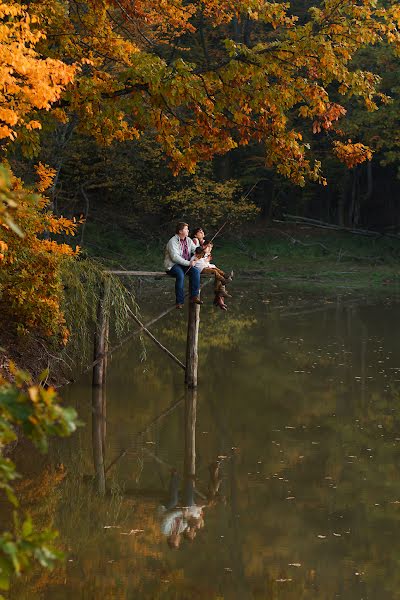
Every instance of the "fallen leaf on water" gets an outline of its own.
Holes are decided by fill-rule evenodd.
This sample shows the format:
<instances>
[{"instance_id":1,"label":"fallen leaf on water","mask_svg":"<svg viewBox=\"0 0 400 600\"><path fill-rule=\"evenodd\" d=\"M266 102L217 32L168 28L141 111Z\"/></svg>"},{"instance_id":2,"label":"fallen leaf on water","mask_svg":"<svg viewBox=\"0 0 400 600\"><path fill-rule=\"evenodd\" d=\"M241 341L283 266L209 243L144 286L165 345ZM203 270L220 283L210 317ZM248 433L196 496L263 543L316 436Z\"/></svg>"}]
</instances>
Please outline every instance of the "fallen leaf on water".
<instances>
[{"instance_id":1,"label":"fallen leaf on water","mask_svg":"<svg viewBox=\"0 0 400 600\"><path fill-rule=\"evenodd\" d=\"M128 532L121 532L120 535L130 535L135 534L140 532L144 532L144 530L142 529L133 529Z\"/></svg>"},{"instance_id":2,"label":"fallen leaf on water","mask_svg":"<svg viewBox=\"0 0 400 600\"><path fill-rule=\"evenodd\" d=\"M285 499L287 500L291 500L296 498L293 496L289 496Z\"/></svg>"},{"instance_id":3,"label":"fallen leaf on water","mask_svg":"<svg viewBox=\"0 0 400 600\"><path fill-rule=\"evenodd\" d=\"M289 563L288 566L301 567L301 563Z\"/></svg>"},{"instance_id":4,"label":"fallen leaf on water","mask_svg":"<svg viewBox=\"0 0 400 600\"><path fill-rule=\"evenodd\" d=\"M289 582L293 580L290 578L279 578L281 579L276 579L276 582Z\"/></svg>"},{"instance_id":5,"label":"fallen leaf on water","mask_svg":"<svg viewBox=\"0 0 400 600\"><path fill-rule=\"evenodd\" d=\"M341 534L337 533L334 532L333 535L337 537L341 537Z\"/></svg>"},{"instance_id":6,"label":"fallen leaf on water","mask_svg":"<svg viewBox=\"0 0 400 600\"><path fill-rule=\"evenodd\" d=\"M121 526L113 525L106 525L102 528L106 529L117 528L121 528Z\"/></svg>"},{"instance_id":7,"label":"fallen leaf on water","mask_svg":"<svg viewBox=\"0 0 400 600\"><path fill-rule=\"evenodd\" d=\"M224 570L226 572L232 572L232 569L228 567L225 567Z\"/></svg>"},{"instance_id":8,"label":"fallen leaf on water","mask_svg":"<svg viewBox=\"0 0 400 600\"><path fill-rule=\"evenodd\" d=\"M321 539L325 539L326 537L326 535L318 534L317 537Z\"/></svg>"}]
</instances>

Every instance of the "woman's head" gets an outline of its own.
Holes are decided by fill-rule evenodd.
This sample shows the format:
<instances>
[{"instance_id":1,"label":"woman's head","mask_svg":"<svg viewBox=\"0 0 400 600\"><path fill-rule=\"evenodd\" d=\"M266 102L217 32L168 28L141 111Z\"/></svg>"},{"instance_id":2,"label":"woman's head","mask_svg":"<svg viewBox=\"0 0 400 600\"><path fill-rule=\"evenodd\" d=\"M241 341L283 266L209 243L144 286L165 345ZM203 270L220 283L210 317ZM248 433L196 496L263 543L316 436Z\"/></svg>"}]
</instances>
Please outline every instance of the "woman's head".
<instances>
[{"instance_id":1,"label":"woman's head","mask_svg":"<svg viewBox=\"0 0 400 600\"><path fill-rule=\"evenodd\" d=\"M205 235L205 234L202 228L195 228L192 232L191 236L192 238L196 238L201 242L203 242Z\"/></svg>"},{"instance_id":2,"label":"woman's head","mask_svg":"<svg viewBox=\"0 0 400 600\"><path fill-rule=\"evenodd\" d=\"M179 533L175 533L167 537L167 543L170 549L178 549L180 545L181 541L181 534Z\"/></svg>"}]
</instances>

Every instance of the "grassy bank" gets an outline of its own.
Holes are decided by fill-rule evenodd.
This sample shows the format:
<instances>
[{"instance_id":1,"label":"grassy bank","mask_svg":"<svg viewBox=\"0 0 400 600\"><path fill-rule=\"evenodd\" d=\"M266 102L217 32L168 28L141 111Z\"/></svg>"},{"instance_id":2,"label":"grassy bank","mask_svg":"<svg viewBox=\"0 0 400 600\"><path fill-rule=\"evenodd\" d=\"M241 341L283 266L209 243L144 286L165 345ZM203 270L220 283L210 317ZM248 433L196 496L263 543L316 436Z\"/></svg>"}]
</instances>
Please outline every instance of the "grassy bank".
<instances>
[{"instance_id":1,"label":"grassy bank","mask_svg":"<svg viewBox=\"0 0 400 600\"><path fill-rule=\"evenodd\" d=\"M286 285L331 290L342 287L350 290L371 289L378 290L399 284L400 241L386 237L372 238L321 230L312 228L291 226L266 227L236 235L223 234L215 240L214 261L221 267L234 270L238 276L263 278ZM112 232L96 227L88 227L86 250L90 255L101 259L107 265L120 268L158 270L162 269L163 252L168 233L164 239L145 241L134 239L123 231Z\"/></svg>"},{"instance_id":2,"label":"grassy bank","mask_svg":"<svg viewBox=\"0 0 400 600\"><path fill-rule=\"evenodd\" d=\"M383 237L376 239L329 232L303 227L275 227L260 228L236 236L225 234L216 238L213 256L215 263L226 269L233 269L242 280L258 280L267 286L276 286L332 295L339 293L356 294L396 295L400 290L400 241ZM0 368L4 369L11 357L20 367L28 369L34 376L50 365L52 376L57 384L70 379L71 365L75 364L75 348L89 347L88 334L82 334L81 321L90 321L93 325L97 303L97 295L89 285L86 263L77 264L76 284L70 272L66 282L66 315L73 335L65 351L49 340L34 335L18 336L12 334L5 323L0 329ZM124 231L87 225L83 253L99 261L96 270L109 267L136 270L162 270L164 249L169 233L167 229L163 239L144 241L136 239ZM123 331L124 300L120 292L120 327ZM165 287L166 281L160 281L158 286ZM86 275L79 275L79 269L85 271ZM133 283L133 292L137 282Z\"/></svg>"}]
</instances>

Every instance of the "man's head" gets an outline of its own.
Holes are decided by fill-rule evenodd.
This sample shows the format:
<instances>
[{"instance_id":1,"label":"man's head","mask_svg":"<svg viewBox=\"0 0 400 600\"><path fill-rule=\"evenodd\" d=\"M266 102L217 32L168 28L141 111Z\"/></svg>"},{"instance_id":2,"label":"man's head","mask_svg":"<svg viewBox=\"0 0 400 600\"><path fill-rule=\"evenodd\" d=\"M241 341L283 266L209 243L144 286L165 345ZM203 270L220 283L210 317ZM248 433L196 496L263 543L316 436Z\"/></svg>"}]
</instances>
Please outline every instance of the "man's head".
<instances>
[{"instance_id":1,"label":"man's head","mask_svg":"<svg viewBox=\"0 0 400 600\"><path fill-rule=\"evenodd\" d=\"M188 236L189 232L189 227L187 223L183 222L178 222L176 226L176 234L182 239L186 238Z\"/></svg>"}]
</instances>

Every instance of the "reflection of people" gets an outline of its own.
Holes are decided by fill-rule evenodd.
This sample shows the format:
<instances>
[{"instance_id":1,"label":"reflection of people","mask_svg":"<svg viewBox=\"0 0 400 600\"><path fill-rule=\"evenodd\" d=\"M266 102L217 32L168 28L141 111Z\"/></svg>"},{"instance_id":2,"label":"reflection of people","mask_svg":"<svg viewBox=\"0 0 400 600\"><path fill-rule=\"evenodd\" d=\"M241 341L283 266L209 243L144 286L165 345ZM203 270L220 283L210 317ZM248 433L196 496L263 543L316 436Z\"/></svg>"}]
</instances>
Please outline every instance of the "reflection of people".
<instances>
[{"instance_id":1,"label":"reflection of people","mask_svg":"<svg viewBox=\"0 0 400 600\"><path fill-rule=\"evenodd\" d=\"M171 477L169 487L168 498L164 506L160 507L161 524L160 525L161 531L167 538L167 542L170 548L178 549L181 542L181 535L187 527L187 522L182 508L175 508L178 504L179 482L179 476L175 468L171 473Z\"/></svg>"},{"instance_id":2,"label":"reflection of people","mask_svg":"<svg viewBox=\"0 0 400 600\"><path fill-rule=\"evenodd\" d=\"M196 247L191 238L188 237L189 229L187 223L179 222L176 227L176 233L169 241L166 247L164 264L167 274L175 278L176 308L181 309L184 303L184 278L187 273L189 276L190 298L190 302L198 304L202 303L199 297L200 285L200 272L196 269L192 269L192 258Z\"/></svg>"},{"instance_id":3,"label":"reflection of people","mask_svg":"<svg viewBox=\"0 0 400 600\"><path fill-rule=\"evenodd\" d=\"M183 506L178 507L179 497L179 476L175 468L171 473L168 496L166 503L160 509L161 522L160 527L161 531L167 538L167 543L171 549L179 549L182 539L182 535L189 540L193 540L196 536L198 530L204 526L203 511L203 506L196 505L194 501L194 478L190 477L186 478L183 493Z\"/></svg>"}]
</instances>

